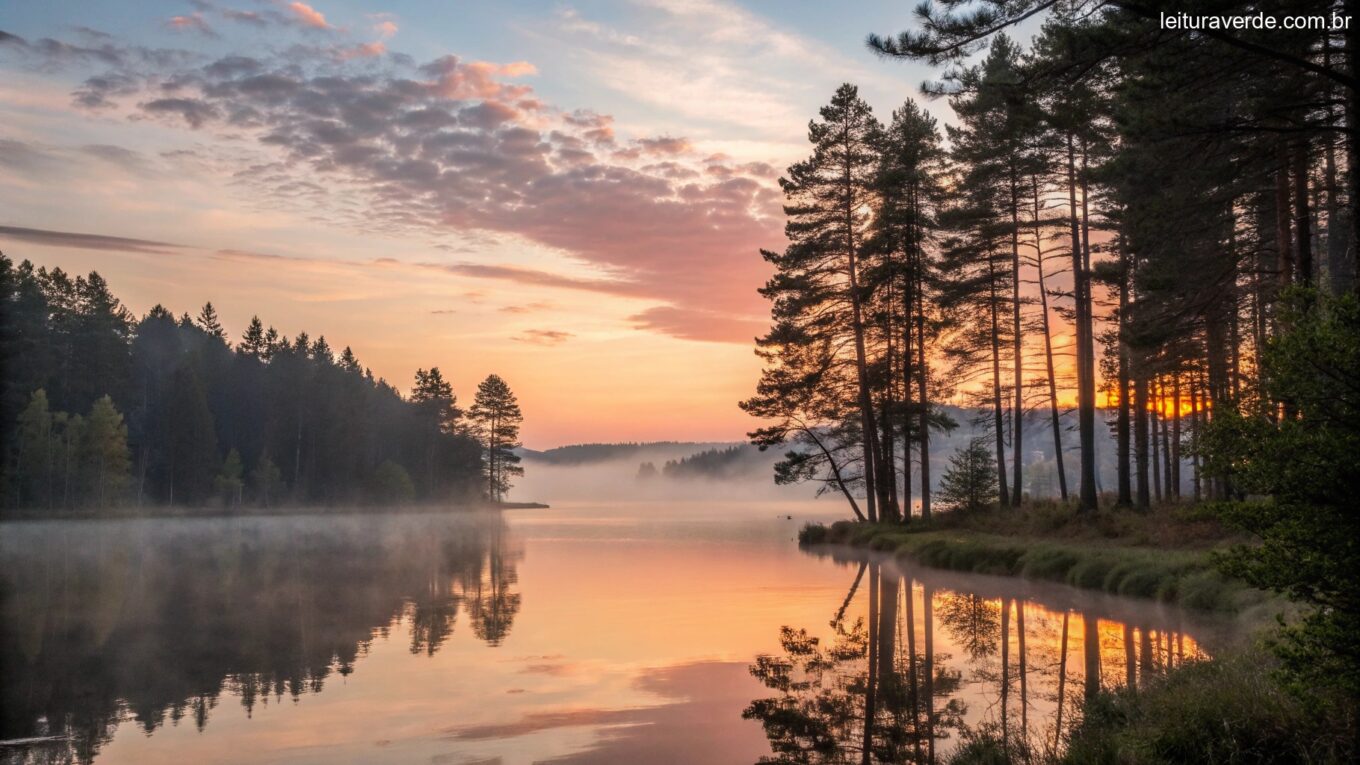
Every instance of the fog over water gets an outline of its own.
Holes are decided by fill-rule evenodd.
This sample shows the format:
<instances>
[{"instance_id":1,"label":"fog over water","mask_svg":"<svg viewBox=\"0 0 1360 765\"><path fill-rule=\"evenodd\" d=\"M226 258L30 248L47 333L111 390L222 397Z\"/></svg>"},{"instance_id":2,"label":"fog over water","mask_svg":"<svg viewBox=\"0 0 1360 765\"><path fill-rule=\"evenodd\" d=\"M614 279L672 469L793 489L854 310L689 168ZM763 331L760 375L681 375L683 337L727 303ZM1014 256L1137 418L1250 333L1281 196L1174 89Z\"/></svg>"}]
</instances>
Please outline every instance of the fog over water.
<instances>
[{"instance_id":1,"label":"fog over water","mask_svg":"<svg viewBox=\"0 0 1360 765\"><path fill-rule=\"evenodd\" d=\"M619 479L630 459L591 466L531 471L553 508L503 511L10 523L0 528L0 654L3 666L0 763L535 763L750 763L789 743L769 722L791 713L827 729L845 757L862 740L865 683L878 686L874 736L908 736L906 749L885 749L878 762L915 762L915 743L944 755L967 729L998 724L1040 746L1057 739L1059 698L1066 727L1089 689L1130 683L1215 650L1232 635L1233 624L1164 606L1020 580L957 574L871 559L849 551L801 552L793 539L802 522L843 517L837 502L781 499L754 485L744 499L722 499L726 484L685 483L685 499L650 498L579 501L556 497ZM831 664L821 683L788 694L774 678L782 671L800 673L812 637ZM934 701L909 724L903 688ZM818 717L817 693L837 694L834 718ZM880 652L870 674L867 645Z\"/></svg>"}]
</instances>

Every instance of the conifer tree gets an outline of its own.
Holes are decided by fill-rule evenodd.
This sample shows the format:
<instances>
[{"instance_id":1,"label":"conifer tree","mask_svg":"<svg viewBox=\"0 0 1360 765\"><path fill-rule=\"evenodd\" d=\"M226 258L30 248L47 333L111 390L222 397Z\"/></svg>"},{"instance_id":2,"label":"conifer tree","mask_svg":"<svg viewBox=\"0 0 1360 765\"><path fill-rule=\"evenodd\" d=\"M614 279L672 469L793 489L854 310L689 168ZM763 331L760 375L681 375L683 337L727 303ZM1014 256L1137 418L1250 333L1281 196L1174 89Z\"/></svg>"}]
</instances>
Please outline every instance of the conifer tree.
<instances>
[{"instance_id":1,"label":"conifer tree","mask_svg":"<svg viewBox=\"0 0 1360 765\"><path fill-rule=\"evenodd\" d=\"M524 474L519 455L513 452L519 447L519 429L523 421L523 416L515 396L503 379L492 373L479 384L469 415L477 435L481 438L485 452L484 467L487 485L487 497L492 502L501 502L509 489L511 477Z\"/></svg>"},{"instance_id":2,"label":"conifer tree","mask_svg":"<svg viewBox=\"0 0 1360 765\"><path fill-rule=\"evenodd\" d=\"M998 481L993 459L985 436L979 436L970 440L966 447L955 452L943 476L938 498L941 505L947 509L975 511L985 509L991 505L993 498L998 496L997 491Z\"/></svg>"},{"instance_id":3,"label":"conifer tree","mask_svg":"<svg viewBox=\"0 0 1360 765\"><path fill-rule=\"evenodd\" d=\"M761 293L773 302L774 328L759 344L771 350L765 374L770 388L814 376L844 399L830 411L819 411L816 427L843 421L851 415L858 420L859 477L837 479L840 484L863 481L868 519L877 520L887 486L876 481L876 471L882 472L878 419L873 400L866 333L867 286L863 281L865 242L875 197L874 183L878 167L881 127L853 84L840 87L807 130L814 151L810 157L791 166L780 182L785 195L786 234L791 244L781 253L761 252L777 271ZM821 449L823 456L840 450Z\"/></svg>"},{"instance_id":4,"label":"conifer tree","mask_svg":"<svg viewBox=\"0 0 1360 765\"><path fill-rule=\"evenodd\" d=\"M101 509L118 501L129 480L131 462L127 440L128 431L122 416L115 407L111 398L107 394L95 402L85 423L82 435L82 460L90 489L89 501L97 508Z\"/></svg>"}]
</instances>

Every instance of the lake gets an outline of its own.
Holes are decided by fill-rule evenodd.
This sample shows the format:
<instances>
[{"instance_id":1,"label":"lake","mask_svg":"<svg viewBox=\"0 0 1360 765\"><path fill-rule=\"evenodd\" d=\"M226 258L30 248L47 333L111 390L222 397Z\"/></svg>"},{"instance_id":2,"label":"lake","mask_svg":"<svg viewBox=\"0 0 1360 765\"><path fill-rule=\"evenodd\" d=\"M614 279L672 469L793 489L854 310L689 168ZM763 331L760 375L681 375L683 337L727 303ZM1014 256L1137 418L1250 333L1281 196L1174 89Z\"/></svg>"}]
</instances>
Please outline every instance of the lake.
<instances>
[{"instance_id":1,"label":"lake","mask_svg":"<svg viewBox=\"0 0 1360 765\"><path fill-rule=\"evenodd\" d=\"M866 742L874 762L940 761L968 736L990 731L1015 751L1052 749L1094 689L1141 683L1165 669L1212 653L1232 637L1231 623L1155 604L1021 580L952 573L840 551L801 552L794 539L802 522L840 517L837 503L747 502L577 502L548 509L454 514L322 515L217 519L21 522L0 525L0 671L0 762L197 763L749 763L811 750L813 762L862 762Z\"/></svg>"}]
</instances>

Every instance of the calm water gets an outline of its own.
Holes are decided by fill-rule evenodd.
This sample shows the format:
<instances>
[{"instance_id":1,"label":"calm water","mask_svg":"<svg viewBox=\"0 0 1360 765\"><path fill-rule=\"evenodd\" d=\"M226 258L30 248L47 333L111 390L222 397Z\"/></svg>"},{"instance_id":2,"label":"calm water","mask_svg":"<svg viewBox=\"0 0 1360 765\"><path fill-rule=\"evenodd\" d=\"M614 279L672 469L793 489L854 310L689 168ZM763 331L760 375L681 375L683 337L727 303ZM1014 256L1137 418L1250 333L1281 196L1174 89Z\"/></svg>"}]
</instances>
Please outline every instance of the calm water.
<instances>
[{"instance_id":1,"label":"calm water","mask_svg":"<svg viewBox=\"0 0 1360 765\"><path fill-rule=\"evenodd\" d=\"M836 512L835 505L638 503L468 515L410 515L6 524L0 528L0 686L0 762L190 763L745 763L811 749L814 762L861 762L866 740L876 762L925 762L946 756L968 732L996 731L1013 747L1052 748L1093 689L1130 683L1215 650L1228 636L1227 626L1172 609L1060 587L800 552L793 538L802 521Z\"/></svg>"}]
</instances>

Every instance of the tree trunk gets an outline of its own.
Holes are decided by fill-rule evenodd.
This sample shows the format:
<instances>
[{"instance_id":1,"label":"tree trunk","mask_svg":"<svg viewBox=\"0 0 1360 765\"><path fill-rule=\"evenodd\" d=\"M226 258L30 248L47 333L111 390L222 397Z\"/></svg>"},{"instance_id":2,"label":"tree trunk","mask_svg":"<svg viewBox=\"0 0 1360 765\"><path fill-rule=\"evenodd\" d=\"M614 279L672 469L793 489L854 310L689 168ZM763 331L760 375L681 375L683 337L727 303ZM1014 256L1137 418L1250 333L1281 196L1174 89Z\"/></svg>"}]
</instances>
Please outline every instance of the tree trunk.
<instances>
[{"instance_id":1,"label":"tree trunk","mask_svg":"<svg viewBox=\"0 0 1360 765\"><path fill-rule=\"evenodd\" d=\"M1180 374L1178 373L1172 376L1172 404L1173 410L1172 435L1170 455L1171 461L1171 493L1174 500L1179 501L1181 494L1181 442L1182 436L1181 413L1181 393Z\"/></svg>"},{"instance_id":2,"label":"tree trunk","mask_svg":"<svg viewBox=\"0 0 1360 765\"><path fill-rule=\"evenodd\" d=\"M1087 284L1086 256L1080 235L1076 200L1077 180L1075 164L1074 137L1070 132L1067 137L1069 196L1071 227L1075 312L1075 329L1078 396L1078 423L1080 442L1080 491L1078 507L1082 511L1094 511L1098 504L1095 480L1094 399L1093 360L1089 358L1090 306ZM1082 210L1086 209L1084 178Z\"/></svg>"},{"instance_id":3,"label":"tree trunk","mask_svg":"<svg viewBox=\"0 0 1360 765\"><path fill-rule=\"evenodd\" d=\"M1056 390L1056 377L1052 346L1048 300L1043 263L1042 236L1037 223L1040 216L1039 185L1036 179L1033 187L1034 194L1036 257L1037 273L1045 353L1046 372L1055 454L1055 460L1061 498L1065 503L1069 497L1065 471L1060 412Z\"/></svg>"},{"instance_id":4,"label":"tree trunk","mask_svg":"<svg viewBox=\"0 0 1360 765\"><path fill-rule=\"evenodd\" d=\"M1008 488L1004 441L1004 420L1003 415L1000 364L1000 350L998 293L996 283L996 272L994 259L989 256L988 261L990 293L991 343L992 360L993 416L999 491L999 503L1002 508L1009 508L1010 498Z\"/></svg>"},{"instance_id":5,"label":"tree trunk","mask_svg":"<svg viewBox=\"0 0 1360 765\"><path fill-rule=\"evenodd\" d=\"M1294 225L1296 236L1296 259L1297 277L1300 284L1311 287L1314 283L1314 275L1310 201L1309 196L1309 144L1305 139L1296 145L1292 154L1294 166Z\"/></svg>"},{"instance_id":6,"label":"tree trunk","mask_svg":"<svg viewBox=\"0 0 1360 765\"><path fill-rule=\"evenodd\" d=\"M1118 394L1119 400L1117 418L1117 488L1118 494L1117 505L1124 507L1132 505L1130 438L1130 382L1129 355L1127 346L1129 299L1129 282L1131 274L1121 240L1120 257L1124 267L1121 269L1119 286L1118 349Z\"/></svg>"},{"instance_id":7,"label":"tree trunk","mask_svg":"<svg viewBox=\"0 0 1360 765\"><path fill-rule=\"evenodd\" d=\"M1149 474L1148 394L1146 373L1136 368L1134 378L1134 412L1136 479L1136 494L1135 505L1138 509L1146 511L1150 507Z\"/></svg>"},{"instance_id":8,"label":"tree trunk","mask_svg":"<svg viewBox=\"0 0 1360 765\"><path fill-rule=\"evenodd\" d=\"M1275 204L1277 263L1278 280L1281 287L1287 286L1292 283L1295 265L1291 248L1289 169L1289 158L1286 146L1282 141L1279 147L1275 183Z\"/></svg>"},{"instance_id":9,"label":"tree trunk","mask_svg":"<svg viewBox=\"0 0 1360 765\"><path fill-rule=\"evenodd\" d=\"M1012 266L1012 281L1013 367L1014 401L1012 416L1012 442L1013 474L1011 503L1018 508L1021 504L1023 480L1023 415L1024 411L1023 390L1023 366L1020 286L1019 215L1018 178L1012 161L1010 172L1010 202L1012 222L1011 231Z\"/></svg>"}]
</instances>

